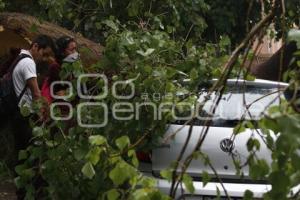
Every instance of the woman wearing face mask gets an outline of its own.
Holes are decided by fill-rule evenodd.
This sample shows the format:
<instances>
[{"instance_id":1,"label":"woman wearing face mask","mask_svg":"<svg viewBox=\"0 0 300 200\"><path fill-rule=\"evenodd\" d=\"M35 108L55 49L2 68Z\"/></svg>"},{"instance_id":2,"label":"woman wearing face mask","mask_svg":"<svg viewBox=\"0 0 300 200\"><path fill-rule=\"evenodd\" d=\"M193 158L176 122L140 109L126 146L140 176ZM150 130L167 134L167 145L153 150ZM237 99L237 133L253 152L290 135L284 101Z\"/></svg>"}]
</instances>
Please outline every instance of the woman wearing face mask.
<instances>
[{"instance_id":1,"label":"woman wearing face mask","mask_svg":"<svg viewBox=\"0 0 300 200\"><path fill-rule=\"evenodd\" d=\"M53 98L50 91L51 85L54 81L61 81L61 79L59 75L62 67L63 62L64 63L72 63L78 60L79 60L79 54L77 51L77 45L74 39L75 38L67 37L69 36L64 36L59 38L56 42L57 48L56 59L49 67L49 72L47 77L43 83L41 92L43 97L45 97L49 104L53 102ZM54 94L59 96L64 94L64 93L67 88L67 86L62 84L55 84L54 90Z\"/></svg>"}]
</instances>

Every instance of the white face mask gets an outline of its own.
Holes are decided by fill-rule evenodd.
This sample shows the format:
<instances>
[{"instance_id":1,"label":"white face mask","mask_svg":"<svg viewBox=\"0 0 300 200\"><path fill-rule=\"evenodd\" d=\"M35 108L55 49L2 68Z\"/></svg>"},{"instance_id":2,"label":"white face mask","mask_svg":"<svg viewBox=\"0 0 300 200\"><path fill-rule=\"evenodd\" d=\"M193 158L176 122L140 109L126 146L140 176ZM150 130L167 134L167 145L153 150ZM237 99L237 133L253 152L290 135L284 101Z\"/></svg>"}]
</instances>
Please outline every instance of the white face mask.
<instances>
[{"instance_id":1,"label":"white face mask","mask_svg":"<svg viewBox=\"0 0 300 200\"><path fill-rule=\"evenodd\" d=\"M77 52L75 52L69 55L65 58L62 60L65 62L70 62L71 63L76 61L80 59L80 54Z\"/></svg>"}]
</instances>

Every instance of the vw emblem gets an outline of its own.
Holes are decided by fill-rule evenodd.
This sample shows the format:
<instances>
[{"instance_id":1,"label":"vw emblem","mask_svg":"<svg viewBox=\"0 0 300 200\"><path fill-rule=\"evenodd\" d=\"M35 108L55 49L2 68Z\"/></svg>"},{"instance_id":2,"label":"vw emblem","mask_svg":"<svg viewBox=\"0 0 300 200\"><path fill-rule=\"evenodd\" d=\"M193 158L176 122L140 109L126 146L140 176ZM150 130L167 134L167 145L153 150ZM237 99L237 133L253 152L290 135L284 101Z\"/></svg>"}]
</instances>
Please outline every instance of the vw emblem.
<instances>
[{"instance_id":1,"label":"vw emblem","mask_svg":"<svg viewBox=\"0 0 300 200\"><path fill-rule=\"evenodd\" d=\"M232 152L235 146L234 142L230 139L228 138L223 139L220 143L220 147L222 151L227 153Z\"/></svg>"}]
</instances>

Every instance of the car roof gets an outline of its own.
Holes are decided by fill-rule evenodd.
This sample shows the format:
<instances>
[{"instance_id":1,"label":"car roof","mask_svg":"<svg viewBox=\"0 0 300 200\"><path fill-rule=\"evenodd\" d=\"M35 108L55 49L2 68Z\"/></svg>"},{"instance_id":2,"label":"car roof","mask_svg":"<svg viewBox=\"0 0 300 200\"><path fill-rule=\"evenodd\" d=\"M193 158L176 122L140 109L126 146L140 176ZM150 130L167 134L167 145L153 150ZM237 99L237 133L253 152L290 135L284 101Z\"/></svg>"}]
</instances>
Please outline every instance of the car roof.
<instances>
[{"instance_id":1,"label":"car roof","mask_svg":"<svg viewBox=\"0 0 300 200\"><path fill-rule=\"evenodd\" d=\"M290 85L287 83L283 82L273 81L261 79L249 80L245 80L241 78L235 78L231 79L227 79L226 85L229 86L244 86L244 85L248 86L252 86L260 88L277 88L284 89L288 87ZM219 80L217 79L212 79L209 84L213 84L217 82ZM190 79L185 79L184 78L183 83L187 83L190 82ZM178 81L173 81L176 82Z\"/></svg>"},{"instance_id":2,"label":"car roof","mask_svg":"<svg viewBox=\"0 0 300 200\"><path fill-rule=\"evenodd\" d=\"M289 86L289 84L288 83L273 81L266 80L260 79L256 79L252 81L244 80L245 79L241 79L235 78L237 79L227 79L227 85L243 85L259 87L266 88L285 88ZM214 79L213 78L212 83L214 83L219 79Z\"/></svg>"}]
</instances>

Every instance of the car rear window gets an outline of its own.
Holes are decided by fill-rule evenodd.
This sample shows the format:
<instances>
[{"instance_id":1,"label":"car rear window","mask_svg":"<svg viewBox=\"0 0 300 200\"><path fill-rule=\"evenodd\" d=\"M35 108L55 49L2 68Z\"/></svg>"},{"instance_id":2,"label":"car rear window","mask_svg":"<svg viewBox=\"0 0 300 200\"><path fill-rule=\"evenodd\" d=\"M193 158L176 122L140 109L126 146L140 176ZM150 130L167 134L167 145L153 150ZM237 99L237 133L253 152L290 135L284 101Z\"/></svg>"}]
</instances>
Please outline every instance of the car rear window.
<instances>
[{"instance_id":1,"label":"car rear window","mask_svg":"<svg viewBox=\"0 0 300 200\"><path fill-rule=\"evenodd\" d=\"M198 103L199 103L197 111L198 113L196 119L192 120L194 125L205 125L208 120L211 120L211 126L220 127L234 127L240 120L244 119L254 121L261 119L263 115L270 107L275 105L279 105L280 101L283 97L282 93L283 93L282 89L275 88L266 88L254 86L238 85L227 86L227 87L221 98L221 99L214 112L214 107L215 103L220 96L219 92L214 92L208 97L207 89L202 89L199 93ZM174 124L185 124L189 120L176 120Z\"/></svg>"}]
</instances>

